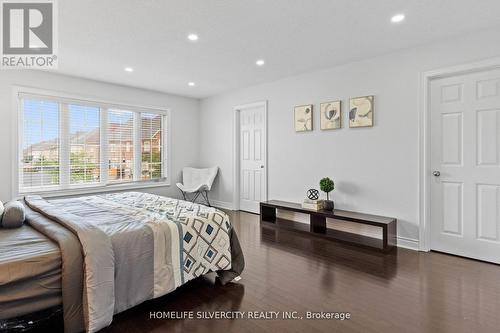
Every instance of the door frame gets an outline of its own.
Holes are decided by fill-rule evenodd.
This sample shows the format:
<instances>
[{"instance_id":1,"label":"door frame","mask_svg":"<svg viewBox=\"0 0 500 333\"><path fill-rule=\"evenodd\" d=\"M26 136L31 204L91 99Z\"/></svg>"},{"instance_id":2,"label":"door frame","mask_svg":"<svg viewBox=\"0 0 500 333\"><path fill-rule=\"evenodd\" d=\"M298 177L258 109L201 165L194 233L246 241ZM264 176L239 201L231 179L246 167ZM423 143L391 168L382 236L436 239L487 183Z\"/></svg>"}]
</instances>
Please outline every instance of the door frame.
<instances>
[{"instance_id":1,"label":"door frame","mask_svg":"<svg viewBox=\"0 0 500 333\"><path fill-rule=\"evenodd\" d=\"M263 195L264 201L267 201L268 189L268 168L267 164L268 158L268 129L267 122L268 106L267 100L256 102L235 106L233 109L233 178L233 201L232 205L234 210L240 210L240 113L242 110L259 107L264 107L264 116L265 138L264 142L266 149L264 156L264 175L265 189Z\"/></svg>"},{"instance_id":2,"label":"door frame","mask_svg":"<svg viewBox=\"0 0 500 333\"><path fill-rule=\"evenodd\" d=\"M431 251L430 239L431 235L430 225L431 221L430 200L431 165L430 128L430 84L432 80L496 69L500 69L500 57L496 57L481 61L429 71L422 73L420 78L421 84L421 96L420 98L421 104L419 116L419 210L419 251Z\"/></svg>"}]
</instances>

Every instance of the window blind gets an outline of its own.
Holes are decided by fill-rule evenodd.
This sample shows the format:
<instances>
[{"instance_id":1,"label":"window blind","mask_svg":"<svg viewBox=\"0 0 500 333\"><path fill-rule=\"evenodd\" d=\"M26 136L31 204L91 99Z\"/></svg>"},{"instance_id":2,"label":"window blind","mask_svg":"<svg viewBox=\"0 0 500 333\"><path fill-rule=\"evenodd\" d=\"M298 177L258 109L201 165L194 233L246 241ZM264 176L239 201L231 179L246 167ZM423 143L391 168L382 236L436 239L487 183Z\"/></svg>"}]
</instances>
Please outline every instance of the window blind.
<instances>
[{"instance_id":1,"label":"window blind","mask_svg":"<svg viewBox=\"0 0 500 333\"><path fill-rule=\"evenodd\" d=\"M69 132L69 145L70 161L69 174L70 184L78 184L99 183L100 179L100 109L96 107L92 107L72 104L68 104L68 110Z\"/></svg>"},{"instance_id":2,"label":"window blind","mask_svg":"<svg viewBox=\"0 0 500 333\"><path fill-rule=\"evenodd\" d=\"M160 115L148 113L141 113L141 179L143 180L158 179L162 177L162 118Z\"/></svg>"},{"instance_id":3,"label":"window blind","mask_svg":"<svg viewBox=\"0 0 500 333\"><path fill-rule=\"evenodd\" d=\"M59 150L60 146L59 115L59 105L55 102L32 99L25 99L22 101L23 113L21 118L23 122L23 131L21 139L22 155L22 159L20 162L20 173L19 182L20 188L30 188L51 187L60 184L60 159Z\"/></svg>"},{"instance_id":4,"label":"window blind","mask_svg":"<svg viewBox=\"0 0 500 333\"><path fill-rule=\"evenodd\" d=\"M108 170L108 179L113 182L134 181L134 112L113 109L108 111L108 157L109 161Z\"/></svg>"},{"instance_id":5,"label":"window blind","mask_svg":"<svg viewBox=\"0 0 500 333\"><path fill-rule=\"evenodd\" d=\"M20 171L18 189L20 193L43 191L53 191L84 187L101 187L121 183L159 180L165 178L166 163L164 135L166 119L165 113L150 111L138 111L112 107L103 103L95 102L86 103L82 100L59 99L56 97L30 96L23 93L20 97L21 114L19 118L22 122L19 135L22 150L19 154Z\"/></svg>"}]
</instances>

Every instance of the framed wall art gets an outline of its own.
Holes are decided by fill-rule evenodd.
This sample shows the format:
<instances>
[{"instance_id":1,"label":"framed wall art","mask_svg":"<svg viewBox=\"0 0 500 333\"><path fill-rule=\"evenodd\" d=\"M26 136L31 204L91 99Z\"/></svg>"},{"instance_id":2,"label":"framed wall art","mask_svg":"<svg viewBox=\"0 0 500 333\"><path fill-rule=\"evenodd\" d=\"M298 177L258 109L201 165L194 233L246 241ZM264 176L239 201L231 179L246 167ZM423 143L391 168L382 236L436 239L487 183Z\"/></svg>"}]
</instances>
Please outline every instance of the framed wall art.
<instances>
[{"instance_id":1,"label":"framed wall art","mask_svg":"<svg viewBox=\"0 0 500 333\"><path fill-rule=\"evenodd\" d=\"M338 101L326 102L320 104L320 126L321 130L337 129L341 128L341 123L342 119L341 114L341 102L339 99Z\"/></svg>"},{"instance_id":2,"label":"framed wall art","mask_svg":"<svg viewBox=\"0 0 500 333\"><path fill-rule=\"evenodd\" d=\"M350 98L349 113L349 127L353 128L358 127L369 127L373 126L374 100L374 96L364 96L360 97Z\"/></svg>"},{"instance_id":3,"label":"framed wall art","mask_svg":"<svg viewBox=\"0 0 500 333\"><path fill-rule=\"evenodd\" d=\"M294 113L295 131L297 132L312 131L313 125L313 119L312 115L313 105L311 104L306 105L296 106L294 109Z\"/></svg>"}]
</instances>

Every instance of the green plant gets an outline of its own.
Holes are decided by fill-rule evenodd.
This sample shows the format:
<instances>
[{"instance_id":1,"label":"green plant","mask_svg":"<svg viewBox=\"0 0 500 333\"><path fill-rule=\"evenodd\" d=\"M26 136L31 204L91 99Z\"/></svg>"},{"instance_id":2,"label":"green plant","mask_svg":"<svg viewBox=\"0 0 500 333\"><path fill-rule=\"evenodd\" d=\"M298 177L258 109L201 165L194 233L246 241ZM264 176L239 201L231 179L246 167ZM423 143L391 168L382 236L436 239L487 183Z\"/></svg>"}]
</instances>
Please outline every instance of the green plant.
<instances>
[{"instance_id":1,"label":"green plant","mask_svg":"<svg viewBox=\"0 0 500 333\"><path fill-rule=\"evenodd\" d=\"M335 189L334 181L327 177L326 177L320 180L320 189L324 192L325 192L327 196L327 200L329 200L329 192L330 192Z\"/></svg>"}]
</instances>

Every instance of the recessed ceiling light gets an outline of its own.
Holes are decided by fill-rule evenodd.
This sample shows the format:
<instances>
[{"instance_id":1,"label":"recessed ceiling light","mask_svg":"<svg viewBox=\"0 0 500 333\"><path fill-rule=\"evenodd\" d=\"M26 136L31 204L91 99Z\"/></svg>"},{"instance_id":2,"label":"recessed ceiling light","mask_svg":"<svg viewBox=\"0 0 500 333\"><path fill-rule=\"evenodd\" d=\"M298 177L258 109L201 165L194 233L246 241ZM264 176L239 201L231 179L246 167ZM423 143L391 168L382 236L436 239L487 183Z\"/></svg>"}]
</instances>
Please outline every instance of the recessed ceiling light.
<instances>
[{"instance_id":1,"label":"recessed ceiling light","mask_svg":"<svg viewBox=\"0 0 500 333\"><path fill-rule=\"evenodd\" d=\"M259 66L263 66L265 63L265 61L261 59L260 59L256 61L256 65Z\"/></svg>"},{"instance_id":2,"label":"recessed ceiling light","mask_svg":"<svg viewBox=\"0 0 500 333\"><path fill-rule=\"evenodd\" d=\"M196 85L195 82L190 82L189 81L188 86L193 87Z\"/></svg>"},{"instance_id":3,"label":"recessed ceiling light","mask_svg":"<svg viewBox=\"0 0 500 333\"><path fill-rule=\"evenodd\" d=\"M190 34L186 37L191 41L197 41L199 38L200 37L196 34Z\"/></svg>"},{"instance_id":4,"label":"recessed ceiling light","mask_svg":"<svg viewBox=\"0 0 500 333\"><path fill-rule=\"evenodd\" d=\"M405 18L405 15L403 14L398 14L394 15L391 19L391 22L396 23L402 22Z\"/></svg>"},{"instance_id":5,"label":"recessed ceiling light","mask_svg":"<svg viewBox=\"0 0 500 333\"><path fill-rule=\"evenodd\" d=\"M127 72L132 72L135 70L131 67L126 67L123 69Z\"/></svg>"}]
</instances>

